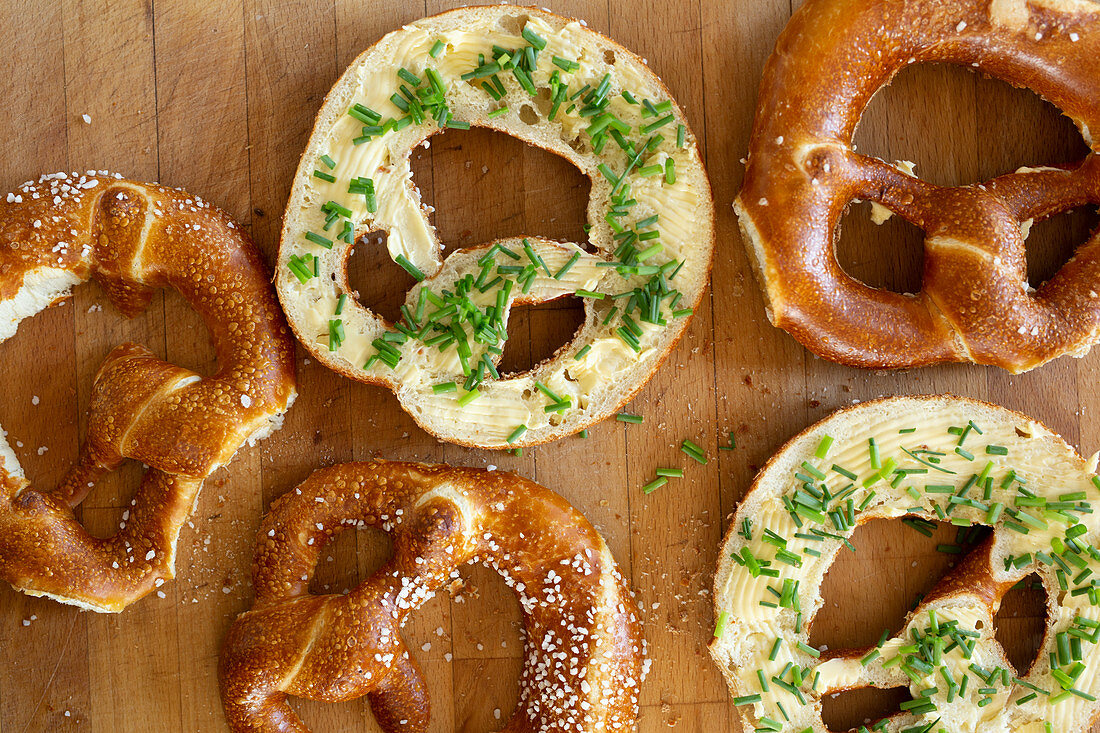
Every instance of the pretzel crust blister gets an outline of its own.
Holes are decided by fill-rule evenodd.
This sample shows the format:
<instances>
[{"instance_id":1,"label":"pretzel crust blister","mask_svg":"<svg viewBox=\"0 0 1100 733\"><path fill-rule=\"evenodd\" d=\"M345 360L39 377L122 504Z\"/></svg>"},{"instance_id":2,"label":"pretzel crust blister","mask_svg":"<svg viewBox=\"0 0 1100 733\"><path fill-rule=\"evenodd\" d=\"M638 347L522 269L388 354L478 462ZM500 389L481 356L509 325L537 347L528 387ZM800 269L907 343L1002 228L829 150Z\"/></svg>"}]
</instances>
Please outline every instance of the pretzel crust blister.
<instances>
[{"instance_id":1,"label":"pretzel crust blister","mask_svg":"<svg viewBox=\"0 0 1100 733\"><path fill-rule=\"evenodd\" d=\"M1000 366L1014 373L1029 370L1063 354L1084 355L1096 341L1100 330L1100 233L1094 233L1056 275L1036 289L1028 283L1025 241L1030 224L1082 205L1100 205L1100 139L1100 6L1088 0L855 0L810 0L793 16L765 70L743 187L735 203L748 251L763 287L771 320L818 355L855 367L888 368L966 361ZM1062 167L1023 168L983 184L946 188L925 182L901 167L853 151L852 135L870 98L905 67L926 61L958 64L1037 92L1074 121L1092 150L1084 161ZM872 200L925 231L922 292L902 294L871 288L846 274L836 260L834 242L839 220L853 200Z\"/></svg>"},{"instance_id":2,"label":"pretzel crust blister","mask_svg":"<svg viewBox=\"0 0 1100 733\"><path fill-rule=\"evenodd\" d=\"M277 276L278 291L291 324L302 343L318 360L354 379L389 387L417 423L443 440L492 448L530 445L571 434L612 413L641 388L683 332L706 283L713 246L713 206L696 143L681 110L641 59L579 23L537 9L498 6L459 9L416 22L390 34L360 55L329 93L296 176L285 219ZM441 246L411 176L409 153L442 128L474 126L498 130L566 157L591 179L589 243L561 243L528 234L462 250L441 261ZM526 374L500 375L497 371L511 308L570 295L584 299L585 322L571 343ZM385 231L389 256L421 280L408 295L401 321L393 325L359 304L347 281L346 264L356 239L371 231Z\"/></svg>"},{"instance_id":3,"label":"pretzel crust blister","mask_svg":"<svg viewBox=\"0 0 1100 733\"><path fill-rule=\"evenodd\" d=\"M230 461L241 446L263 438L279 427L296 394L293 341L252 241L228 216L204 201L181 190L131 181L99 171L51 174L19 187L0 203L0 342L14 335L20 321L67 297L74 285L94 277L120 312L131 317L145 308L156 288L175 288L201 316L210 333L218 360L218 373L206 377L161 360L145 348L128 342L111 351L95 376L90 396L87 433L79 460L54 490L33 489L0 429L0 576L21 591L102 612L118 612L173 577L178 532L189 516L205 478ZM98 479L130 458L149 467L116 532L103 540L89 535L73 514Z\"/></svg>"},{"instance_id":4,"label":"pretzel crust blister","mask_svg":"<svg viewBox=\"0 0 1100 733\"><path fill-rule=\"evenodd\" d=\"M460 566L478 562L499 572L520 598L525 634L525 656L519 704L504 729L510 731L572 731L579 733L633 729L637 718L639 685L645 673L644 643L632 596L608 547L587 520L558 495L515 474L379 460L321 469L274 503L259 530L252 573L256 596L252 609L237 617L221 654L220 681L227 719L233 732L309 732L290 706L289 696L336 703L366 695L383 731L425 731L430 718L426 682L399 633L409 614L457 579ZM381 528L393 537L394 556L372 576L345 595L312 595L307 587L326 545L343 530L365 526Z\"/></svg>"},{"instance_id":5,"label":"pretzel crust blister","mask_svg":"<svg viewBox=\"0 0 1100 733\"><path fill-rule=\"evenodd\" d=\"M1095 457L1086 462L1058 436L1030 418L994 405L948 396L887 398L839 411L793 438L765 465L738 508L724 542L715 581L716 630L710 651L725 675L747 729L792 732L828 730L821 718L822 698L833 693L865 687L907 687L914 699L899 713L860 731L948 730L954 733L1082 733L1100 714L1100 580L1099 519L1091 503L1100 496ZM809 645L811 624L822 604L821 585L825 572L859 525L874 519L904 517L992 528L992 534L929 592L898 629L889 629L874 648L821 651ZM1040 576L1047 593L1047 622L1042 644L1030 669L1015 670L995 637L994 618L1007 590L1033 572Z\"/></svg>"}]
</instances>

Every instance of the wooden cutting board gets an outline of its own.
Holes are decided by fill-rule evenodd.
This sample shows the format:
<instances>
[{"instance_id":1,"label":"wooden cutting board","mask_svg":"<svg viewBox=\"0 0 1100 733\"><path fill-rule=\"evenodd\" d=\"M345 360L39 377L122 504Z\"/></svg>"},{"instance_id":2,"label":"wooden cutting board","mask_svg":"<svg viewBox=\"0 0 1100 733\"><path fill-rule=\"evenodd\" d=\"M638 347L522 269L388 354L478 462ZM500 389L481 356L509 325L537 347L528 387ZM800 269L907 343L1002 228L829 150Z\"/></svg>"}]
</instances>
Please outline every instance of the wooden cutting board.
<instances>
[{"instance_id":1,"label":"wooden cutting board","mask_svg":"<svg viewBox=\"0 0 1100 733\"><path fill-rule=\"evenodd\" d=\"M249 564L255 529L267 505L319 466L376 456L512 469L565 495L599 527L639 592L653 666L642 693L641 730L737 730L726 689L705 650L713 625L709 584L725 522L757 468L787 438L837 407L880 395L948 391L997 402L1041 419L1087 453L1100 448L1099 356L1064 358L1023 377L964 365L891 373L853 370L819 360L768 322L729 206L740 183L760 71L792 9L787 0L541 0L559 12L583 18L647 59L685 109L704 150L717 204L719 239L712 286L682 343L628 409L646 417L640 426L612 421L593 427L589 440L567 439L514 456L439 444L416 427L387 392L344 379L306 359L300 360L300 396L281 431L211 478L181 539L177 581L118 616L99 616L0 589L0 731L224 731L215 674L219 643L235 615L250 605ZM299 0L269 6L249 0L87 0L37 6L3 0L0 17L8 51L0 123L0 189L47 172L105 168L186 188L226 209L248 228L271 262L291 177L323 95L354 56L392 28L458 3L391 0ZM202 325L174 294L158 297L138 319L124 320L92 285L79 288L71 300L29 321L1 349L0 418L33 482L50 487L78 454L92 374L111 347L131 339L184 366L210 372L213 355ZM861 152L914 161L919 174L943 184L972 183L1024 165L1074 160L1086 150L1068 121L1033 95L955 68L929 67L908 70L872 103L857 136ZM445 242L452 247L519 233L581 239L587 183L569 164L496 133L449 131L419 153L414 172ZM497 577L475 568L463 603L438 598L420 612L405 633L431 678L435 730L486 730L508 715L517 696L521 649L516 601ZM893 522L860 530L858 555L846 558L829 575L826 607L814 629L814 642L835 646L873 642L882 626L899 627L905 610L952 560L935 552L933 542ZM872 284L906 291L919 288L921 233L896 219L875 228L863 203L845 218L839 250L845 268ZM516 370L529 366L570 338L580 311L559 302L513 316L506 360ZM318 589L347 589L376 568L388 550L381 533L342 535L319 571ZM1034 283L1050 276L1097 221L1092 211L1040 224L1028 242ZM368 306L391 308L407 283L394 265L367 250L355 256L352 280ZM130 465L95 490L81 509L92 532L111 533L141 471ZM1012 597L997 622L1002 638L1020 655L1034 649L1042 612L1033 598ZM364 700L344 705L299 704L314 731L376 730ZM829 704L829 719L841 728L892 708L889 695L850 695ZM647 496L640 491L657 466L684 465L686 476ZM706 447L711 461L692 465L676 448L686 436ZM733 430L737 450L718 452Z\"/></svg>"}]
</instances>

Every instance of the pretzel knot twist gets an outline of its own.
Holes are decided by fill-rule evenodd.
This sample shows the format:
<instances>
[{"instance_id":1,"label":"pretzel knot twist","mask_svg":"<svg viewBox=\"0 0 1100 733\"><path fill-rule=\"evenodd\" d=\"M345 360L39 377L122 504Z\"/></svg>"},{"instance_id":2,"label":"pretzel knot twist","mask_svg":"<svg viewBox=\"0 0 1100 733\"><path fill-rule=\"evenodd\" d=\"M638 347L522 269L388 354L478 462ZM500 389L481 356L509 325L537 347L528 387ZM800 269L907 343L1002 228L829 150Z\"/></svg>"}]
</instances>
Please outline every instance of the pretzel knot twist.
<instances>
[{"instance_id":1,"label":"pretzel knot twist","mask_svg":"<svg viewBox=\"0 0 1100 733\"><path fill-rule=\"evenodd\" d=\"M1100 131L1100 7L1083 0L1026 3L1013 0L966 0L962 2L883 0L810 0L796 13L780 38L764 73L743 188L735 203L749 253L765 291L770 319L816 354L854 367L889 368L958 361L997 365L1013 372L1026 371L1065 353L1081 356L1095 343L1100 325L1100 234L1095 233L1054 277L1034 291L1028 283L1024 241L1029 224L1085 204L1100 204L1100 163L1090 131ZM852 151L853 130L871 97L905 66L925 62L948 62L974 68L1015 85L1031 88L1070 116L1093 150L1082 163L1056 168L1025 168L983 184L948 189L923 181L885 162ZM849 203L857 199L877 202L926 232L922 291L914 295L876 290L843 272L833 252L835 230Z\"/></svg>"},{"instance_id":2,"label":"pretzel knot twist","mask_svg":"<svg viewBox=\"0 0 1100 733\"><path fill-rule=\"evenodd\" d=\"M95 377L90 396L86 439L78 461L54 490L32 489L0 430L0 576L22 591L101 612L118 612L173 576L176 541L207 475L229 462L243 443L261 439L277 428L296 394L293 342L266 277L264 264L249 237L224 213L186 192L89 171L86 175L58 173L24 184L0 204L0 342L14 334L20 321L68 295L73 285L94 277L120 312L131 317L147 307L155 288L175 288L199 314L210 332L219 365L217 373L206 377L158 359L151 351L129 342L109 353ZM73 513L101 476L117 468L127 458L149 466L117 533L103 540L88 535Z\"/></svg>"},{"instance_id":3,"label":"pretzel knot twist","mask_svg":"<svg viewBox=\"0 0 1100 733\"><path fill-rule=\"evenodd\" d=\"M606 731L632 729L637 716L638 686L643 676L644 644L632 597L605 543L589 522L558 495L513 474L435 465L375 461L320 469L296 489L276 501L260 529L253 568L255 606L237 618L224 644L220 668L222 700L233 731L309 731L288 704L288 695L336 703L366 694L382 730L422 731L429 725L429 702L425 682L399 633L409 614L456 578L459 566L476 561L498 571L520 597L526 640L519 704L504 731ZM323 547L345 528L361 526L379 527L393 536L394 557L363 583L345 595L312 596L307 588Z\"/></svg>"},{"instance_id":4,"label":"pretzel knot twist","mask_svg":"<svg viewBox=\"0 0 1100 733\"><path fill-rule=\"evenodd\" d=\"M905 687L912 697L897 713L868 728L885 733L946 730L955 733L1084 733L1100 715L1100 585L1095 576L1100 567L1100 523L1091 503L1097 496L1096 456L1086 462L1054 432L1025 416L990 404L948 396L886 398L842 410L795 436L768 461L741 502L722 546L715 582L715 608L719 621L710 650L730 685L745 730L827 733L821 702L830 695L852 689ZM820 585L837 554L856 550L849 540L858 527L874 519L907 517L919 527L938 520L993 531L923 597L899 628L886 629L874 647L820 650L809 643L815 616L825 603ZM1029 668L1015 669L998 640L994 621L1006 592L1031 573L1039 575L1048 597L1042 644Z\"/></svg>"}]
</instances>

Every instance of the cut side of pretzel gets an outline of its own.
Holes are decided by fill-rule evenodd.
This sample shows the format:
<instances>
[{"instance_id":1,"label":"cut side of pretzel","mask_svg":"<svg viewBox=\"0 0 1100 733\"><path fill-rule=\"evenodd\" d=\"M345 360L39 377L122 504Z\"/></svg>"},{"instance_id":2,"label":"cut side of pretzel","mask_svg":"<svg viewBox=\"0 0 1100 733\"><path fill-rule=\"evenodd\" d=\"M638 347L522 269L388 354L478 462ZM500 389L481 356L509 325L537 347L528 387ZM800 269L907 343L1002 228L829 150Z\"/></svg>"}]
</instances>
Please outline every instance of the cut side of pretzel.
<instances>
[{"instance_id":1,"label":"cut side of pretzel","mask_svg":"<svg viewBox=\"0 0 1100 733\"><path fill-rule=\"evenodd\" d=\"M443 440L479 447L520 447L567 436L613 413L644 385L685 329L705 287L713 249L713 204L696 143L682 111L641 59L579 23L543 11L506 5L458 9L418 21L386 36L353 63L329 93L295 177L282 235L277 280L279 296L299 340L318 360L349 377L393 389L404 409L426 430ZM563 156L591 179L588 243L558 243L529 234L454 252L443 261L441 245L412 179L409 154L442 128L490 127ZM526 374L501 375L497 369L505 344L510 308L575 295L584 301L585 321L572 341ZM346 265L353 246L370 246L359 238L372 231L386 232L389 256L417 278L398 323L389 323L358 303L347 281Z\"/></svg>"},{"instance_id":2,"label":"cut side of pretzel","mask_svg":"<svg viewBox=\"0 0 1100 733\"><path fill-rule=\"evenodd\" d=\"M424 731L429 722L429 702L424 678L399 633L408 615L457 578L459 567L478 562L499 572L520 598L526 640L520 702L504 730L594 732L635 728L645 645L632 596L605 542L587 520L555 493L513 474L426 464L374 461L320 469L293 491L277 500L260 528L253 568L255 605L236 619L222 650L220 673L223 704L233 732L309 732L290 706L289 696L336 703L366 695L383 731ZM394 557L371 577L345 595L312 596L307 588L324 547L342 530L364 526L381 528L393 537Z\"/></svg>"},{"instance_id":3,"label":"cut side of pretzel","mask_svg":"<svg viewBox=\"0 0 1100 733\"><path fill-rule=\"evenodd\" d=\"M1056 275L1035 290L1028 282L1024 240L1031 223L1083 205L1100 205L1100 142L1090 135L1100 129L1100 6L1087 0L1042 1L988 0L810 0L793 16L765 70L743 187L735 203L747 249L765 293L770 319L818 355L852 366L888 368L966 361L1000 366L1014 373L1028 370L1066 353L1082 357L1100 337L1100 233L1094 233ZM851 139L861 115L873 95L905 67L926 62L956 63L1036 92L1072 118L1092 150L1083 162L1059 168L1024 168L983 184L948 189L923 181L894 165L854 152ZM845 273L834 255L838 222L854 200L872 200L926 232L922 292L902 294L870 288Z\"/></svg>"},{"instance_id":4,"label":"cut side of pretzel","mask_svg":"<svg viewBox=\"0 0 1100 733\"><path fill-rule=\"evenodd\" d=\"M739 506L722 547L715 583L716 628L710 651L727 680L747 730L824 733L821 698L837 692L868 687L907 687L913 698L900 713L859 731L950 731L954 733L1082 733L1100 716L1100 576L1100 522L1091 503L1100 498L1095 456L1087 463L1058 436L1026 416L986 403L949 396L887 398L842 410L794 437L765 465ZM906 516L991 528L994 532L924 597L900 630L889 630L875 648L822 651L809 646L810 628L822 604L821 585L827 569L858 527L871 520ZM1038 573L1048 594L1048 616L1043 641L1031 669L1014 669L995 636L994 619L1006 591L1030 573Z\"/></svg>"},{"instance_id":5,"label":"cut side of pretzel","mask_svg":"<svg viewBox=\"0 0 1100 733\"><path fill-rule=\"evenodd\" d=\"M218 373L207 377L165 362L137 344L122 344L109 354L93 380L86 436L79 461L55 489L32 489L0 429L0 576L21 591L102 612L118 612L173 576L176 541L206 477L229 462L242 445L262 439L279 427L296 394L293 340L270 287L264 265L250 238L227 215L199 198L177 189L129 181L102 171L51 174L21 186L0 203L0 342L14 335L20 321L67 297L74 285L94 277L123 315L133 316L145 308L156 288L175 288L200 315L210 332L218 362ZM119 467L126 458L149 466L117 533L106 539L93 538L83 529L73 513L101 476Z\"/></svg>"}]
</instances>

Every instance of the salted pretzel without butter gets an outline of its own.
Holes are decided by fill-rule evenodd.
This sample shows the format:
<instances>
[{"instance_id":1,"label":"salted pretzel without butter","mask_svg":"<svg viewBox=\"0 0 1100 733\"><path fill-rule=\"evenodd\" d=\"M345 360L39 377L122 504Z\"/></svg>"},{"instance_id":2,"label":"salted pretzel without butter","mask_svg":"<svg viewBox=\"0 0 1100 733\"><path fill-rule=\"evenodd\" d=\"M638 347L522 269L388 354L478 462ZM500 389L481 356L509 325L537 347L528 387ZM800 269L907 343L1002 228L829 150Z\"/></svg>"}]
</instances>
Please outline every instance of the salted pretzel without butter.
<instances>
[{"instance_id":1,"label":"salted pretzel without butter","mask_svg":"<svg viewBox=\"0 0 1100 733\"><path fill-rule=\"evenodd\" d=\"M1100 161L1092 134L1100 130L1100 5L1082 0L809 0L794 14L765 70L743 187L735 203L748 251L765 292L770 318L816 354L854 367L889 368L958 361L997 365L1015 373L1031 369L1065 353L1083 356L1097 340L1100 324L1100 234L1094 233L1054 277L1034 291L1027 282L1025 236L1030 223L1086 204L1100 205ZM1040 94L1072 119L1093 151L1082 162L1062 167L1025 168L983 184L948 189L923 181L881 160L853 152L853 132L870 98L903 68L924 61L960 64ZM922 291L913 296L870 288L847 275L834 257L834 232L849 203L857 199L877 202L926 232Z\"/></svg>"},{"instance_id":2,"label":"salted pretzel without butter","mask_svg":"<svg viewBox=\"0 0 1100 733\"><path fill-rule=\"evenodd\" d=\"M1100 494L1095 455L1088 463L1054 433L1027 417L993 405L949 396L887 398L842 410L794 437L765 465L739 506L722 547L715 583L716 631L710 650L731 688L745 729L780 733L827 732L821 717L822 699L834 693L865 687L906 687L913 698L895 715L858 730L969 733L1084 733L1100 716L1100 550L1100 519L1093 509ZM876 647L819 650L809 644L811 623L822 605L821 584L829 566L859 526L874 519L906 516L920 523L949 521L962 527L991 526L992 534L924 596L899 629L886 629ZM1031 572L1040 575L1048 597L1044 638L1030 669L1014 669L997 640L994 619L1005 592Z\"/></svg>"},{"instance_id":3,"label":"salted pretzel without butter","mask_svg":"<svg viewBox=\"0 0 1100 733\"><path fill-rule=\"evenodd\" d=\"M645 384L685 329L705 286L713 249L713 204L694 136L668 90L637 56L579 23L536 9L502 5L459 9L417 21L391 33L356 59L328 94L296 175L286 213L277 272L277 290L293 330L315 358L348 377L393 389L403 408L426 430L442 440L473 446L500 448L538 444L576 432L614 412ZM441 129L474 126L492 128L565 157L591 179L587 243L558 243L532 235L512 237L443 255L441 245L412 178L409 154ZM527 373L499 374L511 308L573 295L583 299L586 320L570 343ZM353 246L375 246L363 234L385 231L389 257L420 281L407 295L400 322L389 323L359 303L347 280L346 265Z\"/></svg>"},{"instance_id":4,"label":"salted pretzel without butter","mask_svg":"<svg viewBox=\"0 0 1100 733\"><path fill-rule=\"evenodd\" d=\"M176 542L206 476L230 461L242 444L261 439L277 428L296 394L293 342L265 274L265 268L250 238L225 214L199 198L176 189L130 181L91 170L85 175L58 173L24 184L0 203L0 342L14 335L20 321L68 295L74 285L94 277L120 312L131 317L146 307L155 288L174 288L200 314L210 333L218 360L218 373L205 377L157 358L145 348L128 342L111 351L93 380L86 439L78 462L54 490L32 489L0 429L0 576L21 591L102 612L118 612L173 576ZM72 513L102 476L129 458L149 466L116 534L101 540L88 534Z\"/></svg>"},{"instance_id":5,"label":"salted pretzel without butter","mask_svg":"<svg viewBox=\"0 0 1100 733\"><path fill-rule=\"evenodd\" d=\"M589 522L559 496L514 474L422 464L376 461L323 468L274 503L260 529L253 568L255 603L232 626L222 651L220 673L223 704L233 732L309 732L288 704L290 696L333 702L368 696L375 717L384 731L424 731L429 723L429 703L425 682L399 631L409 614L458 577L458 568L474 561L495 569L520 597L526 640L519 706L503 730L592 732L634 729L643 670L644 642L631 595L606 544ZM379 527L393 536L394 558L347 595L312 596L307 588L323 549L340 531L361 526Z\"/></svg>"}]
</instances>

